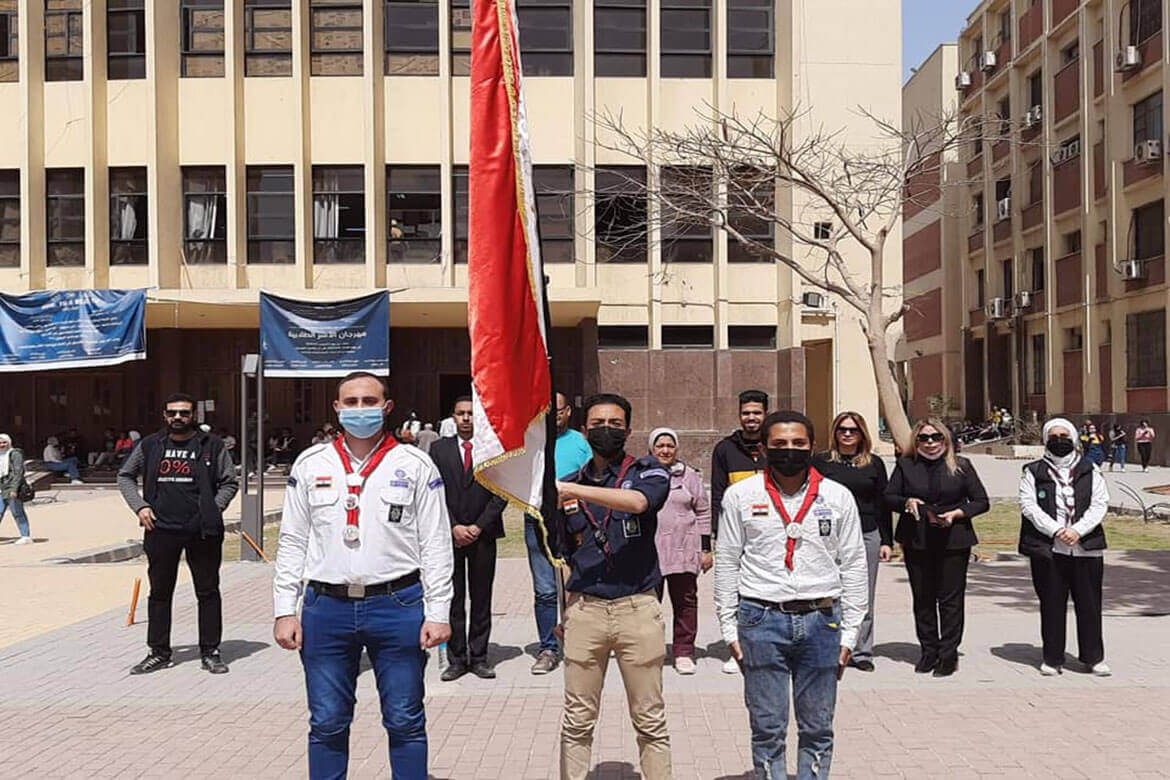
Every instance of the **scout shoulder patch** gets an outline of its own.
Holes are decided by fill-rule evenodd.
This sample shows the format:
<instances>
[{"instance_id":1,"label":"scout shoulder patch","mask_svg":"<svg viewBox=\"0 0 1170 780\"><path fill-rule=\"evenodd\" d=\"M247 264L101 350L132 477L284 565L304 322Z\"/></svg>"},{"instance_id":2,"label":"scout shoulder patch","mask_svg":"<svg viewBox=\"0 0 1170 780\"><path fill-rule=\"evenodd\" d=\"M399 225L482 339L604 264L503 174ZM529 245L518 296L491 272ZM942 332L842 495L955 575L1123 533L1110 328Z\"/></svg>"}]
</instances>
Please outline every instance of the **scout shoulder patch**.
<instances>
[{"instance_id":1,"label":"scout shoulder patch","mask_svg":"<svg viewBox=\"0 0 1170 780\"><path fill-rule=\"evenodd\" d=\"M428 484L428 489L434 490L444 486L444 480L440 477L430 481Z\"/></svg>"},{"instance_id":2,"label":"scout shoulder patch","mask_svg":"<svg viewBox=\"0 0 1170 780\"><path fill-rule=\"evenodd\" d=\"M286 484L290 487L296 487L298 483L297 479L293 476L289 476Z\"/></svg>"}]
</instances>

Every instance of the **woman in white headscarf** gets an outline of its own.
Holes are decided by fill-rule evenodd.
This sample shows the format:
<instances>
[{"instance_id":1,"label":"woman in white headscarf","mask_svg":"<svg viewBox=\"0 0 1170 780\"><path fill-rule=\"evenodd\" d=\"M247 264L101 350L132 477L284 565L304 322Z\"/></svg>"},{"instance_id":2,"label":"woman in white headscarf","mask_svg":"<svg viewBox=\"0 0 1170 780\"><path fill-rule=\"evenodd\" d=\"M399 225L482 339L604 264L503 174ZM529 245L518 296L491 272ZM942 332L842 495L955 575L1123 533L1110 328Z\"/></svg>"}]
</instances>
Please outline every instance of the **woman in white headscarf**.
<instances>
[{"instance_id":1,"label":"woman in white headscarf","mask_svg":"<svg viewBox=\"0 0 1170 780\"><path fill-rule=\"evenodd\" d=\"M27 544L32 542L29 524L23 502L19 497L20 489L25 479L24 457L22 451L13 447L11 438L8 434L0 433L0 521L7 510L11 510L20 534L16 544Z\"/></svg>"},{"instance_id":2,"label":"woman in white headscarf","mask_svg":"<svg viewBox=\"0 0 1170 780\"><path fill-rule=\"evenodd\" d=\"M1022 513L1019 552L1030 558L1033 584L1040 603L1043 650L1042 676L1059 675L1065 659L1067 600L1071 593L1076 615L1079 660L1100 677L1112 673L1104 660L1102 633L1102 601L1103 555L1106 544L1103 521L1108 509L1108 490L1100 469L1088 458L1082 456L1074 424L1063 418L1052 418L1043 426L1044 458L1025 465L1019 487L1019 501Z\"/></svg>"},{"instance_id":3,"label":"woman in white headscarf","mask_svg":"<svg viewBox=\"0 0 1170 780\"><path fill-rule=\"evenodd\" d=\"M685 675L694 674L696 669L694 660L698 615L698 575L712 567L710 502L699 473L678 458L678 434L670 428L657 428L649 436L650 451L670 472L670 491L666 502L659 511L655 541L664 582L662 588L669 590L673 613L673 650L676 672Z\"/></svg>"}]
</instances>

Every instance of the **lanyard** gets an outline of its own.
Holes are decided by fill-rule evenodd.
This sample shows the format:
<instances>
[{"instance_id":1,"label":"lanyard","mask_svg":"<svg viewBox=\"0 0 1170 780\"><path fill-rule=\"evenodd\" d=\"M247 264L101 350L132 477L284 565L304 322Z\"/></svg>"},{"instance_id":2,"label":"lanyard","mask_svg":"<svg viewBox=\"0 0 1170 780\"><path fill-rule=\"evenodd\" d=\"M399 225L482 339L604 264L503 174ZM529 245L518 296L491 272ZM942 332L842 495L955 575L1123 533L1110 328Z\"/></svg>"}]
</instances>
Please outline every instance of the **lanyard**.
<instances>
[{"instance_id":1,"label":"lanyard","mask_svg":"<svg viewBox=\"0 0 1170 780\"><path fill-rule=\"evenodd\" d=\"M345 472L348 492L344 505L347 516L344 534L346 541L355 541L358 537L360 497L367 479L397 443L394 437L387 435L368 459L360 473L354 474L352 463L341 436L334 440L333 446L338 454Z\"/></svg>"},{"instance_id":2,"label":"lanyard","mask_svg":"<svg viewBox=\"0 0 1170 780\"><path fill-rule=\"evenodd\" d=\"M594 538L601 546L608 565L612 551L609 543L608 530L613 513L613 509L608 509L601 522L598 522L585 501L581 501L581 508L594 530ZM620 487L629 469L636 460L631 456L627 455L624 459L616 481L617 486Z\"/></svg>"},{"instance_id":3,"label":"lanyard","mask_svg":"<svg viewBox=\"0 0 1170 780\"><path fill-rule=\"evenodd\" d=\"M787 541L785 564L788 570L793 570L793 561L796 544L801 532L801 523L817 497L822 476L815 468L809 468L808 489L795 519L790 518L783 503L779 489L773 480L770 470L764 470L765 487L774 506L783 519Z\"/></svg>"},{"instance_id":4,"label":"lanyard","mask_svg":"<svg viewBox=\"0 0 1170 780\"><path fill-rule=\"evenodd\" d=\"M1070 469L1070 477L1068 481L1063 480L1054 468L1049 467L1050 473L1058 487L1058 492L1065 507L1066 511L1066 525L1072 525L1075 517L1075 491L1073 487L1072 473Z\"/></svg>"}]
</instances>

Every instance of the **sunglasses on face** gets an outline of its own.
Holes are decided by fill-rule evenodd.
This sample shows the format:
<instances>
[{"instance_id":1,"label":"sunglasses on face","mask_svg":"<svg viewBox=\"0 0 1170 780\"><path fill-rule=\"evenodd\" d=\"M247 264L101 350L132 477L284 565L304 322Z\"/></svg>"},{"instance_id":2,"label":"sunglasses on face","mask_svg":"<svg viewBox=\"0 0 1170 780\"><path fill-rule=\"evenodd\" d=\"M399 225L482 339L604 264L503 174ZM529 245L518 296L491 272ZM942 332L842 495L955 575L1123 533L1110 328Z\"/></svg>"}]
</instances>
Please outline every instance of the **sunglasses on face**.
<instances>
[{"instance_id":1,"label":"sunglasses on face","mask_svg":"<svg viewBox=\"0 0 1170 780\"><path fill-rule=\"evenodd\" d=\"M935 432L937 433L921 433L917 435L917 440L919 443L936 442L940 442L944 441L944 434Z\"/></svg>"},{"instance_id":2,"label":"sunglasses on face","mask_svg":"<svg viewBox=\"0 0 1170 780\"><path fill-rule=\"evenodd\" d=\"M858 435L860 432L860 428L856 427L844 426L840 426L836 429L838 433L844 435Z\"/></svg>"},{"instance_id":3,"label":"sunglasses on face","mask_svg":"<svg viewBox=\"0 0 1170 780\"><path fill-rule=\"evenodd\" d=\"M192 410L174 410L168 409L164 411L165 417L192 417Z\"/></svg>"}]
</instances>

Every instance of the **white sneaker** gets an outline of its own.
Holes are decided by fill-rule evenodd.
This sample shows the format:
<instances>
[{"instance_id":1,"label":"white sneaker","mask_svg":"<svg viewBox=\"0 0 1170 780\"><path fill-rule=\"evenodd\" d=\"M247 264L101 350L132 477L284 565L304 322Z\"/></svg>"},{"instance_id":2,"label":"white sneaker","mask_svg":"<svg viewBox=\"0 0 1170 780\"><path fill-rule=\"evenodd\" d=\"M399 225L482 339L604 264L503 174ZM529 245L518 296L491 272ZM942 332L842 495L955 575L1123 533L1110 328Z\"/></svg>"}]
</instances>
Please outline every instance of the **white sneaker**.
<instances>
[{"instance_id":1,"label":"white sneaker","mask_svg":"<svg viewBox=\"0 0 1170 780\"><path fill-rule=\"evenodd\" d=\"M32 538L27 536L23 536L13 543L19 545L30 544L34 542Z\"/></svg>"},{"instance_id":2,"label":"white sneaker","mask_svg":"<svg viewBox=\"0 0 1170 780\"><path fill-rule=\"evenodd\" d=\"M75 480L71 480L70 484L73 485L81 485L85 484L82 480L76 479Z\"/></svg>"},{"instance_id":3,"label":"white sneaker","mask_svg":"<svg viewBox=\"0 0 1170 780\"><path fill-rule=\"evenodd\" d=\"M1040 675L1048 677L1061 675L1061 669L1058 667L1052 666L1046 663L1042 663L1039 668Z\"/></svg>"},{"instance_id":4,"label":"white sneaker","mask_svg":"<svg viewBox=\"0 0 1170 780\"><path fill-rule=\"evenodd\" d=\"M739 666L737 662L734 658L730 658L723 664L722 669L723 673L728 674L739 674Z\"/></svg>"},{"instance_id":5,"label":"white sneaker","mask_svg":"<svg viewBox=\"0 0 1170 780\"><path fill-rule=\"evenodd\" d=\"M1111 676L1112 672L1110 667L1103 661L1092 666L1091 671L1094 676L1101 677L1106 677Z\"/></svg>"},{"instance_id":6,"label":"white sneaker","mask_svg":"<svg viewBox=\"0 0 1170 780\"><path fill-rule=\"evenodd\" d=\"M692 675L696 673L696 665L694 659L689 657L676 657L674 665L677 673L681 675Z\"/></svg>"}]
</instances>

